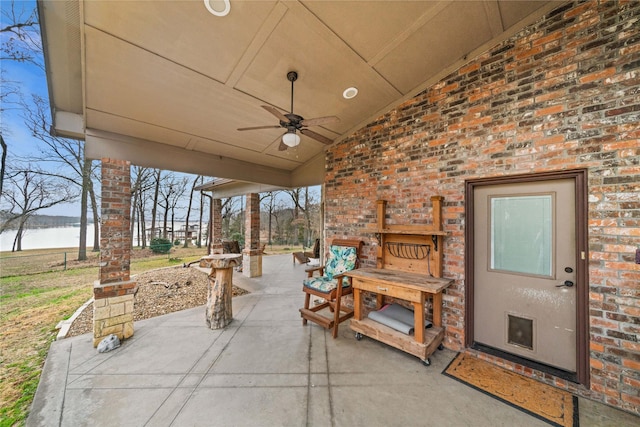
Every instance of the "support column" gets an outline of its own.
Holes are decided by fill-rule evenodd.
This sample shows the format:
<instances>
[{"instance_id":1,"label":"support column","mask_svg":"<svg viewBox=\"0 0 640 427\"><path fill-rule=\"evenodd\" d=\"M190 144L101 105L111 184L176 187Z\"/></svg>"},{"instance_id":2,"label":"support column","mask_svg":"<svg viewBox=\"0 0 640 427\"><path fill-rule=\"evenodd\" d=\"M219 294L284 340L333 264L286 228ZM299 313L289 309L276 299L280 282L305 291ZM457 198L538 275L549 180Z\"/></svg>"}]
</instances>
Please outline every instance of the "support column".
<instances>
[{"instance_id":1,"label":"support column","mask_svg":"<svg viewBox=\"0 0 640 427\"><path fill-rule=\"evenodd\" d=\"M93 343L95 348L107 335L114 334L121 340L131 337L134 333L133 320L134 295L137 282L130 280L130 256L131 252L130 211L131 194L130 183L130 162L103 158L101 168L101 187L100 266L99 281L94 282Z\"/></svg>"},{"instance_id":2,"label":"support column","mask_svg":"<svg viewBox=\"0 0 640 427\"><path fill-rule=\"evenodd\" d=\"M248 277L257 277L262 276L262 255L260 249L260 199L258 193L251 193L246 196L245 229L245 244L243 252L243 274Z\"/></svg>"},{"instance_id":3,"label":"support column","mask_svg":"<svg viewBox=\"0 0 640 427\"><path fill-rule=\"evenodd\" d=\"M211 237L210 241L209 254L223 254L222 237L222 203L221 199L217 199L213 198L211 202L211 209L210 213L211 223Z\"/></svg>"}]
</instances>

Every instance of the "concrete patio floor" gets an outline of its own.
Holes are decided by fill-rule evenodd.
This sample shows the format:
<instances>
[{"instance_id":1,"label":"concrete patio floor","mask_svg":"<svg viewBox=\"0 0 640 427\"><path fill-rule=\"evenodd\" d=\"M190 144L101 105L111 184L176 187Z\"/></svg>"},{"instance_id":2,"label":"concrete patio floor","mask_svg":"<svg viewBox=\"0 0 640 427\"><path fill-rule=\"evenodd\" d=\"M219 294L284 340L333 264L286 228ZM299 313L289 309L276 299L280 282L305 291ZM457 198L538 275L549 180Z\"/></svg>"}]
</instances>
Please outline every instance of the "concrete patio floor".
<instances>
[{"instance_id":1,"label":"concrete patio floor","mask_svg":"<svg viewBox=\"0 0 640 427\"><path fill-rule=\"evenodd\" d=\"M357 342L346 321L341 325L339 337L334 340L329 333L314 324L302 326L298 310L304 301L301 286L305 266L292 263L291 254L263 257L263 277L251 279L234 272L234 283L252 292L248 295L234 298L234 320L225 330L211 330L206 327L204 306L135 323L135 335L116 350L100 354L93 348L91 334L54 342L50 350L27 424L31 426L433 426L548 426L544 422L441 374L456 353L448 350L438 351L431 358L432 366L426 367L416 358L367 338ZM640 421L637 417L591 401L579 399L580 426L638 426Z\"/></svg>"}]
</instances>

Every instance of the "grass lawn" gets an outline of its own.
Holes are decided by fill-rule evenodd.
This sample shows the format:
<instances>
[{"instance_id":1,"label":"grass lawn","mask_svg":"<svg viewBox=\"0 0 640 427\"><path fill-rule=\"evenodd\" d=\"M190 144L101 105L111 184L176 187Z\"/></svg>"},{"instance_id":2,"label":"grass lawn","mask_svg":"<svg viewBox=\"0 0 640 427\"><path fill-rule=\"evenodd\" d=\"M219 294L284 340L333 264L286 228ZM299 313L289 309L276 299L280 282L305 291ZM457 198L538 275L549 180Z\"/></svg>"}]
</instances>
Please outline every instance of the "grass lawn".
<instances>
[{"instance_id":1,"label":"grass lawn","mask_svg":"<svg viewBox=\"0 0 640 427\"><path fill-rule=\"evenodd\" d=\"M25 421L33 399L48 350L57 333L56 326L60 321L69 318L82 304L93 296L93 283L99 278L98 254L89 252L89 260L82 262L72 261L77 255L77 249L25 250L19 253L0 252L0 296L0 427L23 425ZM133 249L131 260L131 275L155 269L197 260L206 253L206 249L193 247L188 248L174 247L169 255L155 255L146 250ZM68 252L66 270L61 270L58 265L53 270L34 274L24 274L38 270L34 265L52 253ZM267 246L265 254L288 253L303 249L299 247ZM15 263L20 263L19 274L15 273ZM6 275L10 270L12 275Z\"/></svg>"}]
</instances>

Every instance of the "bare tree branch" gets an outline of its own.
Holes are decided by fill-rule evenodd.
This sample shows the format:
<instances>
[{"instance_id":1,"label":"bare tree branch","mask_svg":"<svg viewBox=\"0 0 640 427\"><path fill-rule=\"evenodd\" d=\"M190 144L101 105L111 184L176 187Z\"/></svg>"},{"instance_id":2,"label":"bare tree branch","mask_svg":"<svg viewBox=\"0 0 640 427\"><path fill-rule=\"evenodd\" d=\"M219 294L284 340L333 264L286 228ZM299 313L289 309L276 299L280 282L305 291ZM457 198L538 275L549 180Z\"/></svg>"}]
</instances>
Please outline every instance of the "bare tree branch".
<instances>
[{"instance_id":1,"label":"bare tree branch","mask_svg":"<svg viewBox=\"0 0 640 427\"><path fill-rule=\"evenodd\" d=\"M26 2L21 2L11 1L10 7L2 8L2 21L9 23L5 26L0 28L0 32L3 36L0 45L0 61L6 61L27 62L44 69L42 62L42 48L40 38L40 31L37 10L27 6Z\"/></svg>"}]
</instances>

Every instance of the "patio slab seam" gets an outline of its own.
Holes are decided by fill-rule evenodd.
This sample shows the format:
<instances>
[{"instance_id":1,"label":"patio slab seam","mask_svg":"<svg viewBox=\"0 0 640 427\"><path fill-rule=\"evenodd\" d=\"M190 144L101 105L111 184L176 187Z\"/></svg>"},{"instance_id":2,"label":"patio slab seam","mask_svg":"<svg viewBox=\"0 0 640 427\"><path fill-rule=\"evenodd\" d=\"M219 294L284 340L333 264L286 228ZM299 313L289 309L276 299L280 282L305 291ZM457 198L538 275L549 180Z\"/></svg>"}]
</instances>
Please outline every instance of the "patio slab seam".
<instances>
[{"instance_id":1,"label":"patio slab seam","mask_svg":"<svg viewBox=\"0 0 640 427\"><path fill-rule=\"evenodd\" d=\"M209 365L204 374L202 374L194 386L190 387L192 389L183 400L182 403L176 411L169 424L172 425L188 404L205 379L207 374L216 363L227 348L244 323L246 319L255 308L261 298L258 298L253 304L241 321L234 329L232 334L224 344L214 359ZM226 327L224 332L220 334L194 363L187 373L185 373L183 377L176 387L174 387L172 391L162 402L149 418L145 424L149 424L162 408L169 399L175 394L177 390L184 389L181 385L189 375L195 374L193 371L208 352L227 331ZM246 305L242 311L247 309Z\"/></svg>"}]
</instances>

